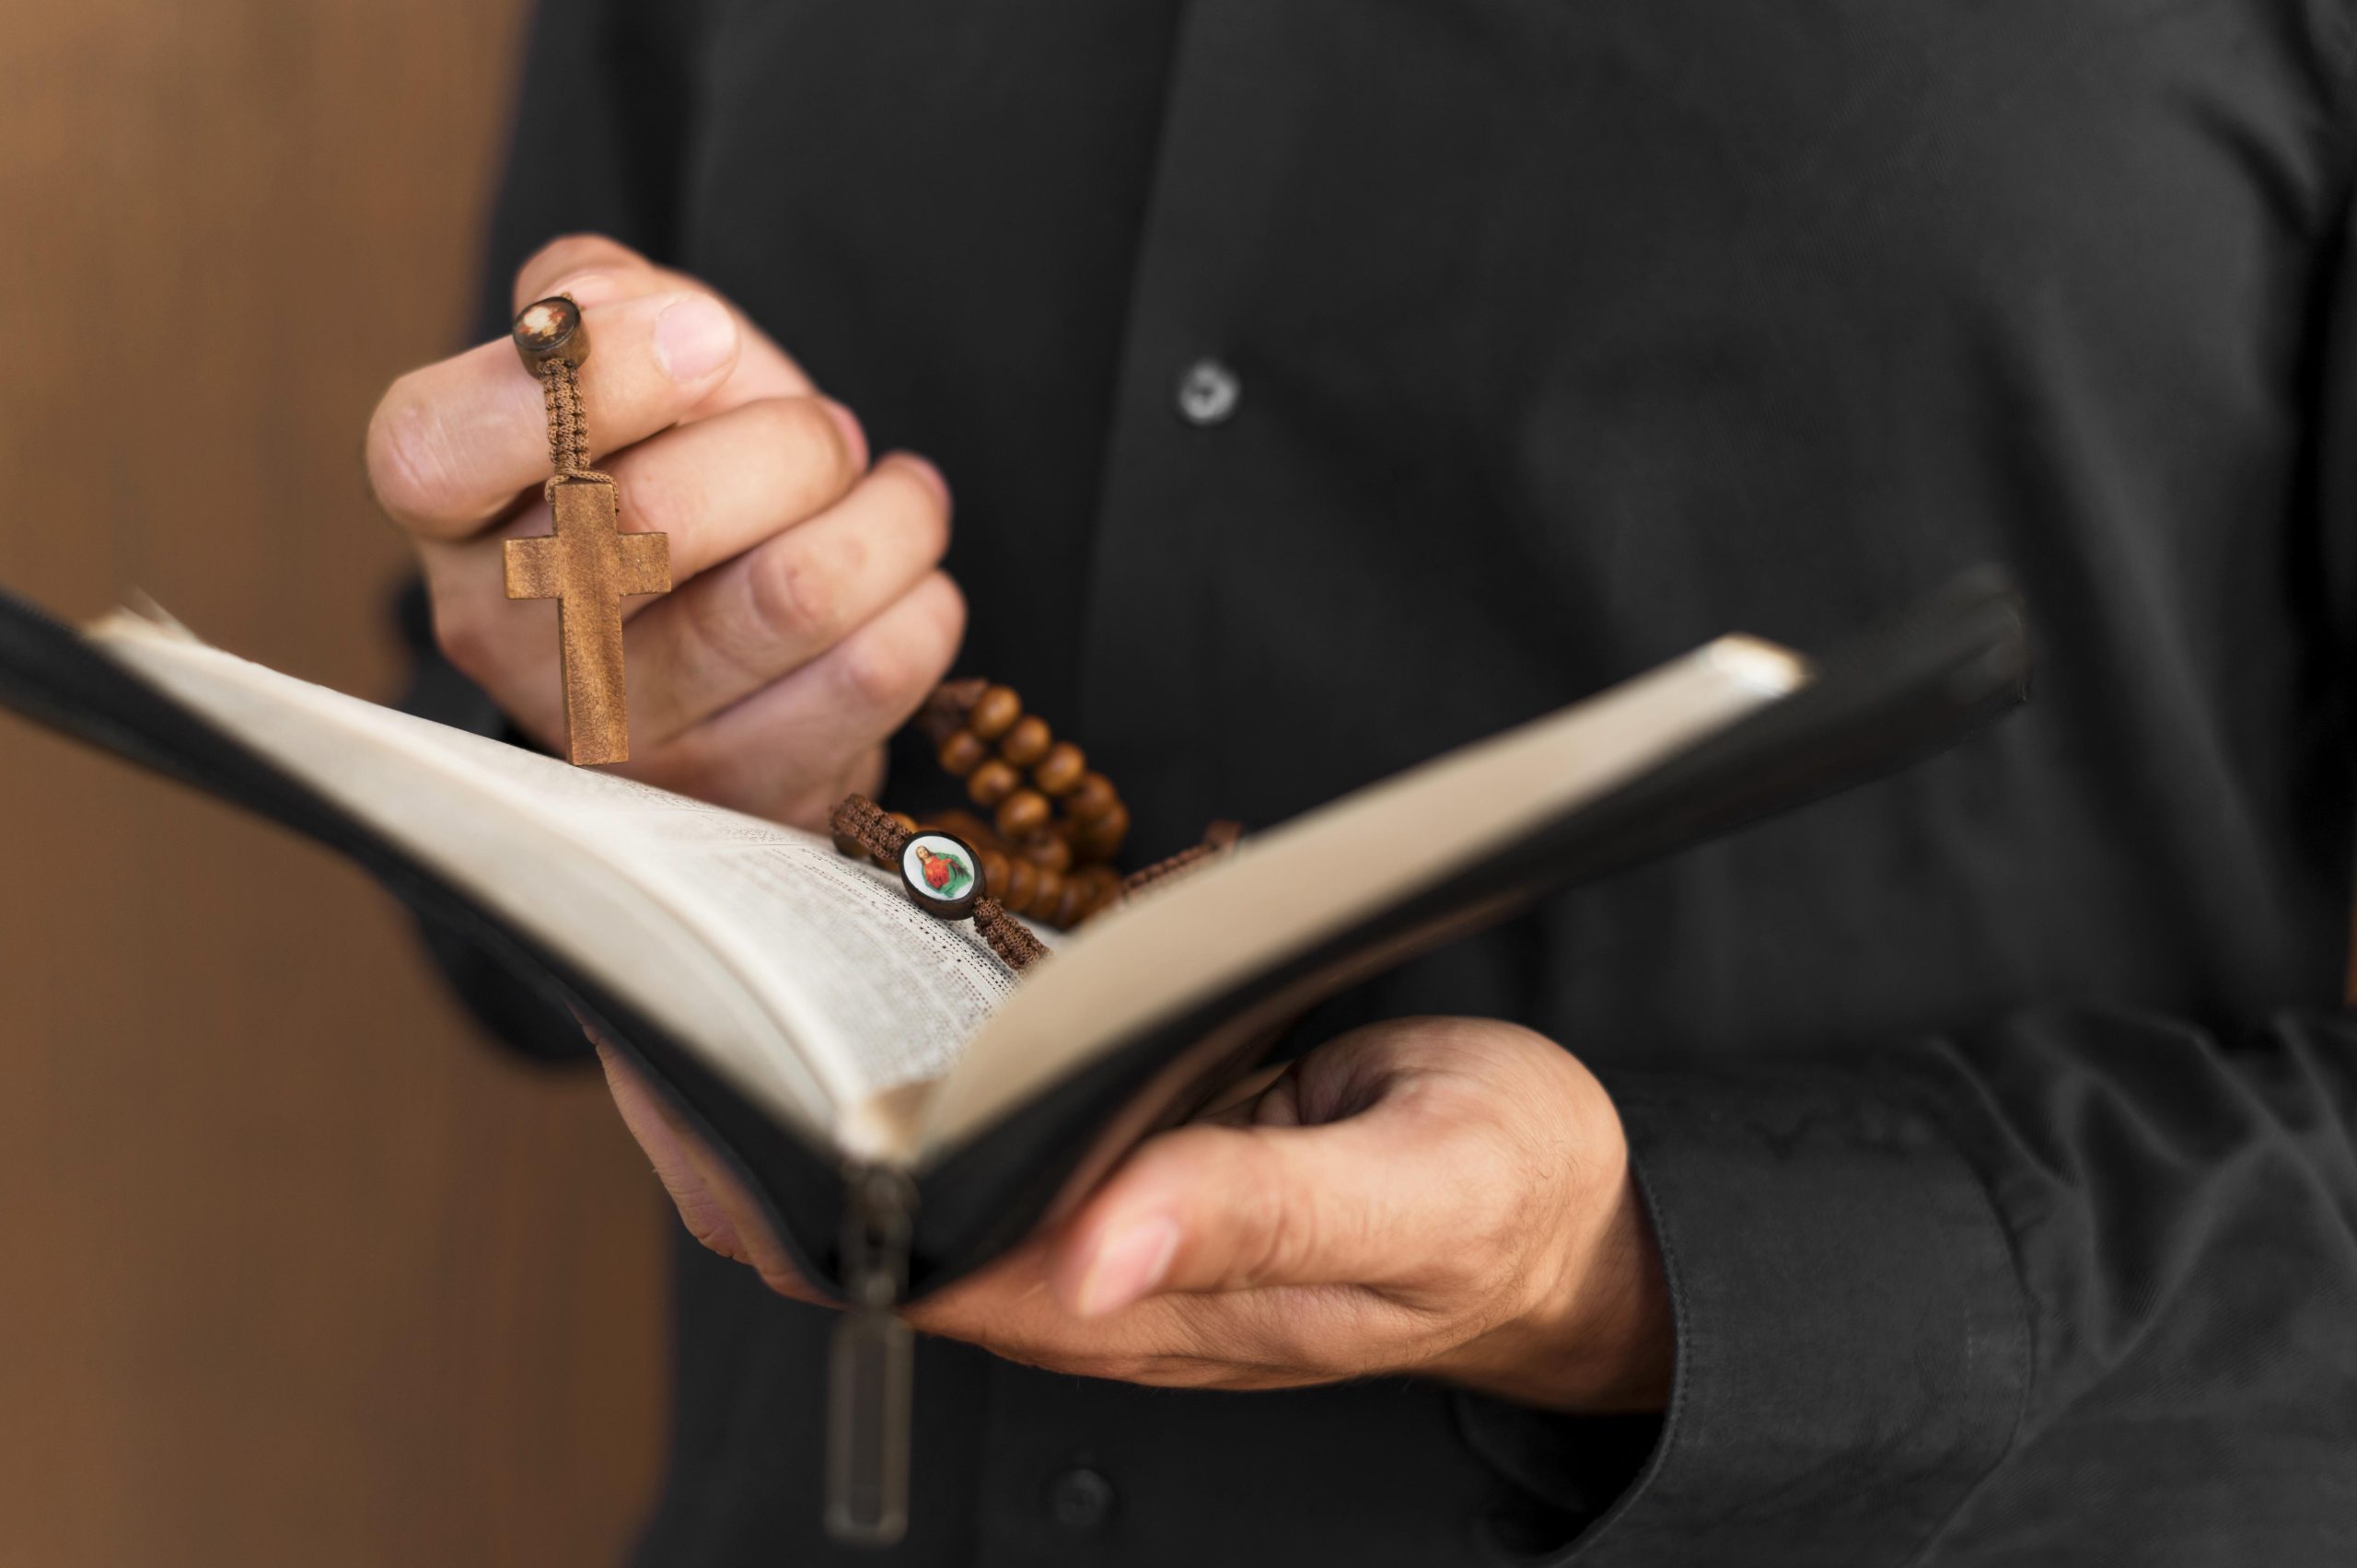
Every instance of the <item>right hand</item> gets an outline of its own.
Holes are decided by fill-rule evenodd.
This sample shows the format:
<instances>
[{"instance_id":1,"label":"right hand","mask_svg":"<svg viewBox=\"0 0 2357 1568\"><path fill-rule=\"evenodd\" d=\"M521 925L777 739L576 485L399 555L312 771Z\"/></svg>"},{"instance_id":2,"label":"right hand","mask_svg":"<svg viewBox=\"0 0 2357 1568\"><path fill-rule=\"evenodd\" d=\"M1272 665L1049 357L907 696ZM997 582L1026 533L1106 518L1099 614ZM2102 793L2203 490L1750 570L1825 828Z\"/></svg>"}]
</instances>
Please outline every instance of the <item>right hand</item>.
<instances>
[{"instance_id":1,"label":"right hand","mask_svg":"<svg viewBox=\"0 0 2357 1568\"><path fill-rule=\"evenodd\" d=\"M896 452L869 466L861 425L740 313L699 285L601 237L568 237L545 247L518 271L515 305L565 292L581 304L593 351L580 374L597 467L618 481L623 528L668 534L673 592L623 600L633 760L618 772L740 810L817 830L843 793L881 791L884 739L904 723L951 664L963 633L964 601L938 563L948 542L949 491L931 463ZM550 471L541 389L503 339L410 373L392 384L373 413L366 443L368 478L378 502L413 541L430 593L438 644L529 736L559 749L564 731L553 603L505 598L502 541L551 529L540 484Z\"/></svg>"}]
</instances>

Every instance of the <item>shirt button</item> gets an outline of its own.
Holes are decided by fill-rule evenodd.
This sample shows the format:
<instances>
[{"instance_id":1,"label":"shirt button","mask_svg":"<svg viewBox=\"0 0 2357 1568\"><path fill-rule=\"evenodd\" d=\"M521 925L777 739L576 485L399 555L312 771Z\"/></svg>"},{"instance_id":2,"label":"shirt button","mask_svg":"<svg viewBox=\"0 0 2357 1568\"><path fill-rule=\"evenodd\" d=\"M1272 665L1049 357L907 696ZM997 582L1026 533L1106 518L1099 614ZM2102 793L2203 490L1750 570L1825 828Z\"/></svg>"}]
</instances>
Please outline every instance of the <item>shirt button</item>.
<instances>
[{"instance_id":1,"label":"shirt button","mask_svg":"<svg viewBox=\"0 0 2357 1568\"><path fill-rule=\"evenodd\" d=\"M1190 365L1181 377L1178 389L1178 408L1183 419L1198 427L1209 427L1224 423L1233 415L1240 397L1240 384L1234 371L1216 359L1203 358Z\"/></svg>"},{"instance_id":2,"label":"shirt button","mask_svg":"<svg viewBox=\"0 0 2357 1568\"><path fill-rule=\"evenodd\" d=\"M1086 1468L1073 1468L1052 1477L1047 1491L1047 1508L1053 1521L1066 1531L1077 1535L1092 1533L1101 1527L1111 1514L1116 1497L1112 1486L1101 1474Z\"/></svg>"}]
</instances>

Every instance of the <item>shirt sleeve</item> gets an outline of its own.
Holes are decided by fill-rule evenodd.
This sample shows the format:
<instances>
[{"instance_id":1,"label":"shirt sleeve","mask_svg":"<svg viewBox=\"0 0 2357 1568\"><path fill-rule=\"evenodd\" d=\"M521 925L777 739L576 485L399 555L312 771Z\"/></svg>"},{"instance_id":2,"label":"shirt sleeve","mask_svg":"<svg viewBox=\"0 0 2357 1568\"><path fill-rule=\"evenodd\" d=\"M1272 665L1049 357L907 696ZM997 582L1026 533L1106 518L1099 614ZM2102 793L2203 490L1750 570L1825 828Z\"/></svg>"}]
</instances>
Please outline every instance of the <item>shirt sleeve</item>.
<instances>
[{"instance_id":1,"label":"shirt sleeve","mask_svg":"<svg viewBox=\"0 0 2357 1568\"><path fill-rule=\"evenodd\" d=\"M1613 1469L1562 1418L1461 1396L1468 1438L1558 1531L1538 1560L1592 1568L1670 1561L1778 1564L2044 1560L2040 1529L2089 1507L2123 1525L2116 1561L2357 1561L2357 1014L2313 1005L2202 1019L2061 1002L1858 1060L1774 1060L1681 1072L1598 1069L1620 1109L1672 1295L1678 1363L1671 1400L1649 1452ZM2319 637L2303 698L2311 723L2357 733L2357 251L2345 197L2338 234L2324 247L2304 408L2314 474L2294 553L2317 598ZM2214 1539L2221 1519L2242 1519L2248 1539Z\"/></svg>"},{"instance_id":2,"label":"shirt sleeve","mask_svg":"<svg viewBox=\"0 0 2357 1568\"><path fill-rule=\"evenodd\" d=\"M2144 1547L2166 1556L2170 1494L2232 1453L2237 1485L2264 1474L2268 1539L2341 1548L2350 1544L2346 1467L2357 1421L2357 1025L2347 1013L2285 1015L2235 1039L2165 1016L2087 1006L2026 1011L1976 1037L1924 1041L1864 1063L1779 1062L1736 1071L1608 1073L1659 1240L1676 1318L1677 1373L1669 1408L1643 1471L1557 1562L1591 1566L1676 1561L1907 1562L1942 1540L2036 1549L2013 1529L2117 1483L2150 1499ZM1468 1412L1476 1446L1530 1454L1534 1415L1487 1403ZM1585 1500L1570 1491L1547 1500L1573 1520ZM2122 1561L2155 1560L2123 1539Z\"/></svg>"}]
</instances>

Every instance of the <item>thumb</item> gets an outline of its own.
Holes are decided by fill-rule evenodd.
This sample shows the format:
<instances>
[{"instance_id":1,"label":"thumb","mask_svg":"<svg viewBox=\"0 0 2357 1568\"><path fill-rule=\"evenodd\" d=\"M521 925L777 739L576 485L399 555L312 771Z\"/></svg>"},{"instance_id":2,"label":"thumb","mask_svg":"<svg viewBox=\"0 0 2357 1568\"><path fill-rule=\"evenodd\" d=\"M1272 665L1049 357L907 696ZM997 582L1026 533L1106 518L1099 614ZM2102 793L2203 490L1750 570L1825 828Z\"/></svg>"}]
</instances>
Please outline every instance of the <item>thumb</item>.
<instances>
[{"instance_id":1,"label":"thumb","mask_svg":"<svg viewBox=\"0 0 2357 1568\"><path fill-rule=\"evenodd\" d=\"M1191 1124L1144 1144L1059 1235L1050 1260L1050 1284L1061 1305L1084 1318L1107 1316L1159 1292L1212 1292L1280 1285L1378 1283L1417 1247L1402 1244L1419 1225L1425 1207L1406 1167L1413 1164L1386 1137L1380 1116L1364 1116L1308 1127Z\"/></svg>"}]
</instances>

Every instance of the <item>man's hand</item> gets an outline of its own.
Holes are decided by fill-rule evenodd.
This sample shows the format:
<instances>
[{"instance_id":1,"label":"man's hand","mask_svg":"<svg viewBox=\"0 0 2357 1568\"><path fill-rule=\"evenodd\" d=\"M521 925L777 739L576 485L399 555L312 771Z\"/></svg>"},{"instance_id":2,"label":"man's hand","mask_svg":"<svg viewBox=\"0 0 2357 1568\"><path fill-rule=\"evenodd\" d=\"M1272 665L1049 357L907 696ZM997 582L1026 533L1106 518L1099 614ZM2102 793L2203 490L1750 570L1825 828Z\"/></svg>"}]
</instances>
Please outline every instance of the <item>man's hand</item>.
<instances>
[{"instance_id":1,"label":"man's hand","mask_svg":"<svg viewBox=\"0 0 2357 1568\"><path fill-rule=\"evenodd\" d=\"M936 565L946 547L950 499L939 474L920 458L894 454L869 467L861 426L740 314L697 284L604 238L578 237L553 242L523 266L514 285L517 307L562 291L576 297L596 348L581 374L597 466L618 480L624 529L668 533L674 592L623 601L633 761L620 771L690 794L796 825L818 827L842 794L879 788L883 744L949 666L964 630L961 596ZM564 727L553 605L505 599L501 541L551 528L540 485L550 470L541 389L504 339L404 376L385 394L371 421L366 447L369 480L383 507L413 539L431 595L437 637L448 656L528 733L553 747Z\"/></svg>"},{"instance_id":2,"label":"man's hand","mask_svg":"<svg viewBox=\"0 0 2357 1568\"><path fill-rule=\"evenodd\" d=\"M909 1315L919 1329L971 1342L1010 1359L1075 1374L1170 1386L1260 1389L1404 1371L1437 1376L1537 1406L1598 1411L1660 1409L1671 1367L1669 1313L1651 1233L1633 1189L1620 1122L1605 1091L1573 1056L1531 1030L1486 1020L1423 1017L1363 1028L1238 1086L1201 1120L1145 1142L1069 1219L981 1273L918 1304ZM795 1274L745 1191L611 1051L600 1048L618 1105L694 1235L707 1247L754 1266L782 1294L819 1299Z\"/></svg>"}]
</instances>

